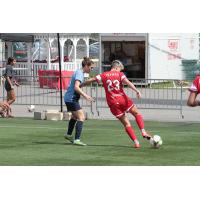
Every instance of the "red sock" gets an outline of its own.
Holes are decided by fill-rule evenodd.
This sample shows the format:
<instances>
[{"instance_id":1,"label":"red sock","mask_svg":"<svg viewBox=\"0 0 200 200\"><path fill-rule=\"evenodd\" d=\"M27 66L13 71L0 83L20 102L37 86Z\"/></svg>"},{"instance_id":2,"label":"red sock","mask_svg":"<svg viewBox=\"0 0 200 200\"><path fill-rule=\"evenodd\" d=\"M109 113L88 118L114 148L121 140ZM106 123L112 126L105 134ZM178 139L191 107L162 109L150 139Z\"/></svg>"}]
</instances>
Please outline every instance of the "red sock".
<instances>
[{"instance_id":1,"label":"red sock","mask_svg":"<svg viewBox=\"0 0 200 200\"><path fill-rule=\"evenodd\" d=\"M136 122L138 126L140 129L140 130L144 129L144 123L142 115L139 114L135 116Z\"/></svg>"},{"instance_id":2,"label":"red sock","mask_svg":"<svg viewBox=\"0 0 200 200\"><path fill-rule=\"evenodd\" d=\"M125 129L129 136L133 141L137 139L137 138L132 127L130 125L129 127L125 127Z\"/></svg>"}]
</instances>

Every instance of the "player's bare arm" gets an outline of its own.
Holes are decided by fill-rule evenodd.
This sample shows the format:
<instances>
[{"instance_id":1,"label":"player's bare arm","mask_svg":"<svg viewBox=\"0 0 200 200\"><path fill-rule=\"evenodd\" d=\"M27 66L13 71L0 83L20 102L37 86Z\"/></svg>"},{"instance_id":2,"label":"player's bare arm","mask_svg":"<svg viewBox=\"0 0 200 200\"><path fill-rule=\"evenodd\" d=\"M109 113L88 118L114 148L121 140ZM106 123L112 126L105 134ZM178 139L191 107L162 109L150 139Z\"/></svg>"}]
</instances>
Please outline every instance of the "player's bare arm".
<instances>
[{"instance_id":1,"label":"player's bare arm","mask_svg":"<svg viewBox=\"0 0 200 200\"><path fill-rule=\"evenodd\" d=\"M80 85L80 87L83 87L91 84L91 83L96 81L96 79L95 78L91 78L87 80Z\"/></svg>"},{"instance_id":2,"label":"player's bare arm","mask_svg":"<svg viewBox=\"0 0 200 200\"><path fill-rule=\"evenodd\" d=\"M95 100L90 96L83 92L80 87L80 81L76 80L75 83L74 90L79 94L85 98L87 100L92 102L93 101Z\"/></svg>"},{"instance_id":3,"label":"player's bare arm","mask_svg":"<svg viewBox=\"0 0 200 200\"><path fill-rule=\"evenodd\" d=\"M18 87L21 85L15 80L13 81L14 85L16 85Z\"/></svg>"},{"instance_id":4,"label":"player's bare arm","mask_svg":"<svg viewBox=\"0 0 200 200\"><path fill-rule=\"evenodd\" d=\"M139 90L135 87L133 83L131 83L126 77L124 80L123 78L123 82L122 80L123 84L129 85L127 86L132 89L132 90L136 92L138 98L141 98L141 94Z\"/></svg>"}]
</instances>

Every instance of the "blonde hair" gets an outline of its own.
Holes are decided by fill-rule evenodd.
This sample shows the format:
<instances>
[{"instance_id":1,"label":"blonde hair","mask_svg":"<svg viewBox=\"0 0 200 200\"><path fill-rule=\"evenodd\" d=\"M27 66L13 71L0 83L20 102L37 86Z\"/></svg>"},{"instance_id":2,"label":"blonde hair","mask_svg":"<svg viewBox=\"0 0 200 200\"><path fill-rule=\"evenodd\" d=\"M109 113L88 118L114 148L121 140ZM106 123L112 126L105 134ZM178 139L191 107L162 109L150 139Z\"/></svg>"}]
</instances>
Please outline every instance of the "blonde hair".
<instances>
[{"instance_id":1,"label":"blonde hair","mask_svg":"<svg viewBox=\"0 0 200 200\"><path fill-rule=\"evenodd\" d=\"M124 70L124 66L121 61L117 60L114 60L111 64L111 69L115 67L120 67L121 70Z\"/></svg>"}]
</instances>

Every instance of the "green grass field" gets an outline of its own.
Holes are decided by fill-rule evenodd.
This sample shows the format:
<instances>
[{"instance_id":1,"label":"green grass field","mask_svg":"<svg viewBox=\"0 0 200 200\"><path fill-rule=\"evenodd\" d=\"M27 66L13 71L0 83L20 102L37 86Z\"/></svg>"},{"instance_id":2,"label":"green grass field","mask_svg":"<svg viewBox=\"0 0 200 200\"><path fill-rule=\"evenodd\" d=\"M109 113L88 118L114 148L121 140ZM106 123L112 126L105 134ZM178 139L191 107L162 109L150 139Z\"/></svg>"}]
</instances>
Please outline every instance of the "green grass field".
<instances>
[{"instance_id":1,"label":"green grass field","mask_svg":"<svg viewBox=\"0 0 200 200\"><path fill-rule=\"evenodd\" d=\"M136 126L135 122L132 122L142 146L141 149L133 149L131 141L118 121L86 120L82 136L82 140L89 145L84 147L72 145L64 139L63 135L65 131L67 122L61 121L40 121L24 118L6 119L0 118L0 166L16 166L20 165L29 166L59 166L63 165L70 166L129 166L171 166L184 165L189 166L196 165L200 165L200 124L196 123L182 123L146 122L146 129L150 131L153 134L157 134L161 136L163 140L163 146L159 149L152 149L147 141L142 138L138 129Z\"/></svg>"}]
</instances>

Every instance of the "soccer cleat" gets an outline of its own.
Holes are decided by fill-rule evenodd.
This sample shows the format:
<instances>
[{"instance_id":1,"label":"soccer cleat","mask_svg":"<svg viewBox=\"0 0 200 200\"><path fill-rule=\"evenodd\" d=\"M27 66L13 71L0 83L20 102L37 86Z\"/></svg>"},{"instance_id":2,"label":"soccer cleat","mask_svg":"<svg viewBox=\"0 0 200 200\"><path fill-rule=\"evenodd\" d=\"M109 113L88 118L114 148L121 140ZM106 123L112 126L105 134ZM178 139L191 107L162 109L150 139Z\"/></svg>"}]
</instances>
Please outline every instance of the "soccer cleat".
<instances>
[{"instance_id":1,"label":"soccer cleat","mask_svg":"<svg viewBox=\"0 0 200 200\"><path fill-rule=\"evenodd\" d=\"M142 133L143 138L146 138L144 139L150 140L151 137L152 139L152 137L149 133L145 132Z\"/></svg>"},{"instance_id":2,"label":"soccer cleat","mask_svg":"<svg viewBox=\"0 0 200 200\"><path fill-rule=\"evenodd\" d=\"M73 141L73 144L75 145L84 146L88 145L82 142L78 139L77 139Z\"/></svg>"},{"instance_id":3,"label":"soccer cleat","mask_svg":"<svg viewBox=\"0 0 200 200\"><path fill-rule=\"evenodd\" d=\"M71 135L64 134L64 138L71 142L72 144L74 141L73 136Z\"/></svg>"},{"instance_id":4,"label":"soccer cleat","mask_svg":"<svg viewBox=\"0 0 200 200\"><path fill-rule=\"evenodd\" d=\"M141 147L139 143L135 143L134 146L134 148L140 148Z\"/></svg>"}]
</instances>

